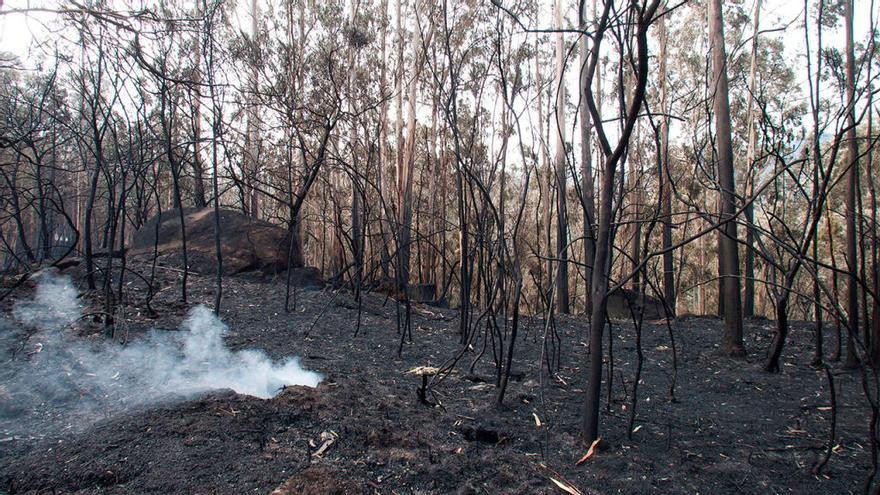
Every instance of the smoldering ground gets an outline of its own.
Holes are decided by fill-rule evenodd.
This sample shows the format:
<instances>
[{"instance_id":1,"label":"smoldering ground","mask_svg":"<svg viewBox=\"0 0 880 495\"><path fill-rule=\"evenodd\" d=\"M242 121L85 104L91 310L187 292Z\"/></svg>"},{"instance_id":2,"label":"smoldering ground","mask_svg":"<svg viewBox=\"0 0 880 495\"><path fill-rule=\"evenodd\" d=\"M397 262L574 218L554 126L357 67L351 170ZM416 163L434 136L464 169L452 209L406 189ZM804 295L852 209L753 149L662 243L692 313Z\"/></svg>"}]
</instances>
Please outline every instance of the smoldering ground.
<instances>
[{"instance_id":1,"label":"smoldering ground","mask_svg":"<svg viewBox=\"0 0 880 495\"><path fill-rule=\"evenodd\" d=\"M229 328L202 305L192 308L178 332L153 330L143 338L125 345L95 337L90 339L79 336L76 327L83 310L76 290L68 277L46 274L41 276L33 298L15 304L11 319L0 318L0 430L0 437L38 437L80 428L100 419L154 403L185 399L211 389L231 389L239 393L264 398L272 397L285 385L317 385L321 378L318 374L303 369L296 357L274 362L264 352L256 350L231 351L222 340Z\"/></svg>"}]
</instances>

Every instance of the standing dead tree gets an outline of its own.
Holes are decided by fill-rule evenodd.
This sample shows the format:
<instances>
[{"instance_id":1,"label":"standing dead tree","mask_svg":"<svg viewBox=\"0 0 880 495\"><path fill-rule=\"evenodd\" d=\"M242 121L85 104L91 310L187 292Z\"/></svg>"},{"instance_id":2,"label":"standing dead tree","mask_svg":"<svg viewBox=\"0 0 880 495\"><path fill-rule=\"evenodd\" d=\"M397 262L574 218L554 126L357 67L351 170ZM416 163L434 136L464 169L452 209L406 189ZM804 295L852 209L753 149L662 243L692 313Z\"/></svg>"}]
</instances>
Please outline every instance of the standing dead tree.
<instances>
[{"instance_id":1,"label":"standing dead tree","mask_svg":"<svg viewBox=\"0 0 880 495\"><path fill-rule=\"evenodd\" d=\"M613 0L605 2L593 39L593 48L585 80L586 103L593 118L597 138L603 155L602 174L599 203L596 256L593 263L593 280L590 299L592 303L589 365L589 373L582 424L582 440L590 444L598 437L601 378L603 364L602 339L607 313L607 292L609 288L611 241L615 227L612 223L612 207L617 167L624 154L644 100L649 70L648 29L656 19L660 1L632 2L628 9L628 16L632 21L631 28L635 30L636 53L630 55L635 66L635 76L636 84L623 116L623 128L613 148L598 112L591 85L595 76L602 43L612 27L610 22Z\"/></svg>"}]
</instances>

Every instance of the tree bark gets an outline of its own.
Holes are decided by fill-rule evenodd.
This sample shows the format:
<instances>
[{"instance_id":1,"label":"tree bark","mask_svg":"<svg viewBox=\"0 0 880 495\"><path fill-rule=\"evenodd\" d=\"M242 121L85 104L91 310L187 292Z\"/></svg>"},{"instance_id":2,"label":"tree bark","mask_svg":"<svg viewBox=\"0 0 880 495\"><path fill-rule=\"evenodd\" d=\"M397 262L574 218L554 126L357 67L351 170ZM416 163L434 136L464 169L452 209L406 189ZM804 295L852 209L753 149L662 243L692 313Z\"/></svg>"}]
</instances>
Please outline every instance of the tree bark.
<instances>
[{"instance_id":1,"label":"tree bark","mask_svg":"<svg viewBox=\"0 0 880 495\"><path fill-rule=\"evenodd\" d=\"M718 167L720 212L722 223L718 245L720 276L722 291L718 296L723 299L725 329L724 327L723 348L726 353L732 356L744 356L742 312L741 306L739 257L735 216L737 205L731 136L731 125L723 25L722 0L710 0L710 28L711 36L715 119Z\"/></svg>"},{"instance_id":2,"label":"tree bark","mask_svg":"<svg viewBox=\"0 0 880 495\"><path fill-rule=\"evenodd\" d=\"M583 221L583 231L585 294L584 314L590 315L591 299L590 295L592 284L593 264L596 250L594 226L595 216L595 195L593 183L592 144L591 140L592 124L591 116L586 101L587 97L585 86L587 82L587 72L589 53L588 37L582 36L579 41L580 71L579 83L580 87L580 100L579 111L581 138L581 185ZM582 30L587 30L586 2L580 1L580 26Z\"/></svg>"},{"instance_id":3,"label":"tree bark","mask_svg":"<svg viewBox=\"0 0 880 495\"><path fill-rule=\"evenodd\" d=\"M638 52L636 85L629 106L626 110L624 123L617 145L612 149L605 133L589 84L598 64L598 49L608 25L611 2L606 2L596 33L596 48L591 56L587 89L588 103L597 128L597 136L605 158L600 195L595 266L601 269L593 273L590 349L588 366L589 374L582 420L582 440L589 444L598 438L602 367L603 363L602 340L607 312L607 297L610 275L611 241L613 234L612 217L612 204L616 170L625 151L644 100L648 74L648 60L647 31L654 18L660 0L654 0L649 4L639 7L636 39Z\"/></svg>"},{"instance_id":4,"label":"tree bark","mask_svg":"<svg viewBox=\"0 0 880 495\"><path fill-rule=\"evenodd\" d=\"M190 90L190 97L192 101L192 117L193 151L192 165L193 177L193 201L196 208L204 208L207 204L204 180L204 165L201 154L201 127L202 123L200 89ZM201 60L201 29L197 29L193 46L193 82L196 87L200 86L202 81ZM196 1L195 18L199 23L202 13L200 0Z\"/></svg>"},{"instance_id":5,"label":"tree bark","mask_svg":"<svg viewBox=\"0 0 880 495\"><path fill-rule=\"evenodd\" d=\"M427 33L423 37L418 24L412 33L411 45L413 52L413 71L408 88L408 116L406 134L403 144L403 156L398 162L397 186L398 204L398 279L402 293L407 294L410 278L410 269L412 234L413 200L412 196L415 164L414 162L416 146L418 84L425 61L425 50L433 38L434 22L431 17Z\"/></svg>"},{"instance_id":6,"label":"tree bark","mask_svg":"<svg viewBox=\"0 0 880 495\"><path fill-rule=\"evenodd\" d=\"M746 165L748 169L746 175L747 184L745 198L746 204L744 208L746 219L745 275L744 284L743 317L754 317L755 282L754 263L754 231L752 227L754 223L754 211L752 203L752 198L754 194L754 174L750 171L754 166L757 144L757 124L754 109L756 86L757 56L761 0L756 0L753 22L753 37L752 41L747 112L748 126L748 143Z\"/></svg>"},{"instance_id":7,"label":"tree bark","mask_svg":"<svg viewBox=\"0 0 880 495\"><path fill-rule=\"evenodd\" d=\"M251 0L251 70L249 84L250 94L248 100L248 106L245 143L244 169L242 175L244 182L246 208L251 216L256 219L260 219L259 180L259 154L260 149L259 142L259 132L257 127L259 119L257 110L259 86L259 71L258 64L259 42L259 7L258 0Z\"/></svg>"},{"instance_id":8,"label":"tree bark","mask_svg":"<svg viewBox=\"0 0 880 495\"><path fill-rule=\"evenodd\" d=\"M854 369L860 365L855 342L859 332L859 297L856 219L858 214L856 207L859 168L858 145L855 124L855 81L853 31L853 0L844 0L846 94L847 104L847 113L846 120L848 128L846 133L848 170L845 195L846 221L845 241L846 245L847 285L846 301L847 315L847 333L845 357L843 366L848 369Z\"/></svg>"},{"instance_id":9,"label":"tree bark","mask_svg":"<svg viewBox=\"0 0 880 495\"><path fill-rule=\"evenodd\" d=\"M556 92L555 121L556 131L555 170L557 186L557 223L556 254L558 265L556 281L556 288L557 312L564 314L569 313L569 288L567 255L568 251L568 241L567 230L568 226L566 197L567 189L567 179L565 137L565 110L564 59L565 55L563 35L560 31L556 36L556 73L555 88ZM561 0L557 0L555 7L555 20L557 28L562 29Z\"/></svg>"},{"instance_id":10,"label":"tree bark","mask_svg":"<svg viewBox=\"0 0 880 495\"><path fill-rule=\"evenodd\" d=\"M658 82L660 94L660 111L662 112L660 126L660 162L658 166L658 177L660 182L661 206L661 218L663 261L663 291L665 307L670 316L674 316L676 312L676 296L674 262L674 253L672 249L672 180L669 165L668 154L669 142L669 107L667 81L667 55L668 35L665 16L660 18L658 28L660 46L659 51L659 67Z\"/></svg>"},{"instance_id":11,"label":"tree bark","mask_svg":"<svg viewBox=\"0 0 880 495\"><path fill-rule=\"evenodd\" d=\"M787 309L789 297L787 292L784 296L777 299L775 307L776 319L776 329L767 360L764 367L764 371L774 373L780 370L779 364L781 355L788 332L788 320Z\"/></svg>"}]
</instances>

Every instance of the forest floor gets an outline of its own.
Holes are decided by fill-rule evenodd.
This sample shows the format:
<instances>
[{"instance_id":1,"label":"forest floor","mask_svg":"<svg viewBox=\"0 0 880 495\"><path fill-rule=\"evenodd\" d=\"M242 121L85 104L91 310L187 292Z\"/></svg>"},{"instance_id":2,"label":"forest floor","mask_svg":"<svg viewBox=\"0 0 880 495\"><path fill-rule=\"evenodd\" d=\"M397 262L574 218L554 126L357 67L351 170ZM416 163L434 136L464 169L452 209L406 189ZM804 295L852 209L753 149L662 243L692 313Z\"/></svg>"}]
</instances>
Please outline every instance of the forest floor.
<instances>
[{"instance_id":1,"label":"forest floor","mask_svg":"<svg viewBox=\"0 0 880 495\"><path fill-rule=\"evenodd\" d=\"M358 305L347 291L298 290L295 312L283 312L284 280L242 276L225 278L222 319L230 326L226 344L234 349L261 349L274 359L298 355L306 368L324 375L318 388L290 387L268 401L222 389L182 401L161 403L114 415L69 432L0 438L0 493L271 493L307 494L362 493L434 494L559 493L594 493L859 493L871 466L866 429L869 415L860 374L833 369L838 396L837 429L833 455L820 476L809 472L828 444L831 415L829 385L824 371L810 368L812 326L794 322L780 374L767 374L760 369L772 335L772 322L752 319L746 327L747 358L730 360L719 353L722 322L710 317L686 317L673 322L678 368L672 401L673 353L666 322L646 322L643 331L644 363L634 433L627 438L636 355L633 324L619 321L613 325L614 370L610 404L606 404L607 380L603 385L602 439L595 454L579 466L574 464L587 450L578 438L586 377L586 327L581 316L558 318L559 366L554 378L540 371L544 327L540 319L524 318L504 408L495 407L494 362L490 346L471 372L469 368L481 345L466 353L452 373L432 390L438 406L423 405L416 393L422 379L406 372L417 366L441 366L459 350L457 311L421 305L413 306L412 338L399 357L395 303L381 294L364 293L361 310L362 324L356 337ZM167 287L153 302L161 317L149 320L135 295L120 328L132 340L149 327L175 328L185 316L189 306L176 302L175 271L163 271ZM211 303L212 277L192 276L190 294L191 303ZM6 312L12 303L8 297L2 304ZM336 440L319 453L327 439ZM28 288L15 295L27 298Z\"/></svg>"}]
</instances>

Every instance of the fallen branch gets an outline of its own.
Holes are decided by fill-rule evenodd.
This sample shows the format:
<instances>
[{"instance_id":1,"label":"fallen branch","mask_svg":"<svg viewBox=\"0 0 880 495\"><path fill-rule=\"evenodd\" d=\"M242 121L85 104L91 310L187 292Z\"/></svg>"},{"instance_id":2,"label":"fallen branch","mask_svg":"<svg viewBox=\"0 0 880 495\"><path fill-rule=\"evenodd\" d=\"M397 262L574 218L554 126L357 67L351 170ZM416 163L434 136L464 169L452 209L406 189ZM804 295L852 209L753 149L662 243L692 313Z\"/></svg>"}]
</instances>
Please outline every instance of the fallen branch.
<instances>
[{"instance_id":1,"label":"fallen branch","mask_svg":"<svg viewBox=\"0 0 880 495\"><path fill-rule=\"evenodd\" d=\"M836 428L837 399L833 376L830 366L825 363L824 368L829 384L831 403L831 420L829 436L827 447L825 453L821 459L813 466L811 471L813 475L819 475L831 457L835 444Z\"/></svg>"}]
</instances>

